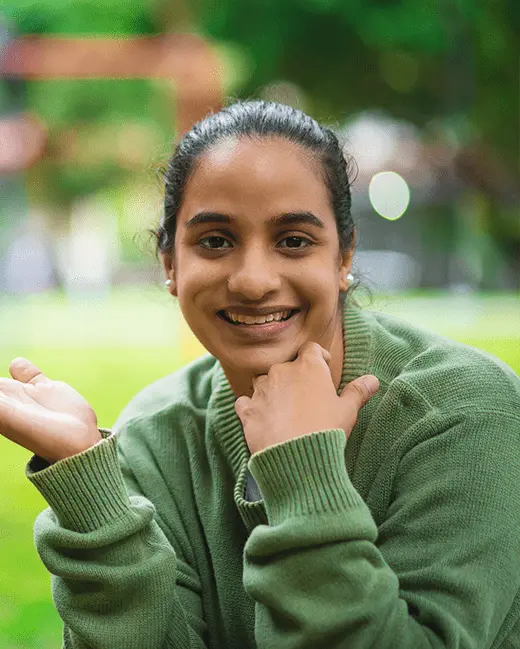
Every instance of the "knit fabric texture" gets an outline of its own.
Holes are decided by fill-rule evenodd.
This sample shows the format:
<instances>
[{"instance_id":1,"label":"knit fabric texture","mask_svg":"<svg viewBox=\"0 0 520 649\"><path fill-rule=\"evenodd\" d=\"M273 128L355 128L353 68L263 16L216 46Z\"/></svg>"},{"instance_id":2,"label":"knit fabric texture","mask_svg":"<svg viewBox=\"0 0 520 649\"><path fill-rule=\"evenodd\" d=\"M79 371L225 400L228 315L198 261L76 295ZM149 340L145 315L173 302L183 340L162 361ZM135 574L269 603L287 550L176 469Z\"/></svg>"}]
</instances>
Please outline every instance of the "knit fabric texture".
<instances>
[{"instance_id":1,"label":"knit fabric texture","mask_svg":"<svg viewBox=\"0 0 520 649\"><path fill-rule=\"evenodd\" d=\"M511 649L520 647L520 380L512 370L495 358L383 314L367 311L347 303L344 313L345 354L340 389L362 374L375 374L381 383L378 394L363 408L348 441L343 430L321 430L250 455L234 406L235 398L219 362L209 354L149 386L131 401L111 431L102 430L104 441L84 452L51 465L34 456L25 473L50 505L35 521L35 541L38 553L51 575L53 601L63 621L64 649Z\"/></svg>"}]
</instances>

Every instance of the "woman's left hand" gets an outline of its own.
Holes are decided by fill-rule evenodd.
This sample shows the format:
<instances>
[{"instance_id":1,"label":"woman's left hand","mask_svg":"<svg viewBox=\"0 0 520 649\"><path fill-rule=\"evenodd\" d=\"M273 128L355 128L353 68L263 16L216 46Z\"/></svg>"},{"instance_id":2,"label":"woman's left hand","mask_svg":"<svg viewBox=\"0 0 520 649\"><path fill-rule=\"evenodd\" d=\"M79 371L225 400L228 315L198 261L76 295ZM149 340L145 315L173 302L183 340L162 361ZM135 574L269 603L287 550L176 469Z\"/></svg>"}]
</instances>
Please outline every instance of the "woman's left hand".
<instances>
[{"instance_id":1,"label":"woman's left hand","mask_svg":"<svg viewBox=\"0 0 520 649\"><path fill-rule=\"evenodd\" d=\"M377 392L380 384L374 375L366 375L358 378L348 384L338 397L328 364L332 356L317 343L309 342L302 345L295 361L272 365L267 374L253 379L253 397L241 396L235 401L235 409L242 423L246 441L252 454L274 445L320 430L343 428L348 438L356 422L359 411Z\"/></svg>"}]
</instances>

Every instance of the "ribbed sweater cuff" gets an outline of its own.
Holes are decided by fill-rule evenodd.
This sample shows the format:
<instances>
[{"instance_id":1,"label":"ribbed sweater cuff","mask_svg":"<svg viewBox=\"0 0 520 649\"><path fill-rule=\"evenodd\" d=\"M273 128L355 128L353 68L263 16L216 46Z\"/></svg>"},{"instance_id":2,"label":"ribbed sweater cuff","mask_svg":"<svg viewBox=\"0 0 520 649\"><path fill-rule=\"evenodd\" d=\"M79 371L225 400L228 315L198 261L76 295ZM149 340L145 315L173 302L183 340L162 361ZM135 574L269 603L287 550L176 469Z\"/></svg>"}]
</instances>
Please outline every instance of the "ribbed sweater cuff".
<instances>
[{"instance_id":1,"label":"ribbed sweater cuff","mask_svg":"<svg viewBox=\"0 0 520 649\"><path fill-rule=\"evenodd\" d=\"M119 518L129 511L130 503L118 461L115 435L110 435L109 431L101 431L103 440L88 450L50 465L37 456L33 456L26 466L26 477L35 485L54 512L61 526L74 531L87 532L97 529L110 522Z\"/></svg>"},{"instance_id":2,"label":"ribbed sweater cuff","mask_svg":"<svg viewBox=\"0 0 520 649\"><path fill-rule=\"evenodd\" d=\"M346 469L344 453L346 444L346 434L341 428L316 432L270 447L253 455L249 461L249 469L261 490L270 525L276 524L288 518L318 514L342 512L365 506L361 497L352 485Z\"/></svg>"}]
</instances>

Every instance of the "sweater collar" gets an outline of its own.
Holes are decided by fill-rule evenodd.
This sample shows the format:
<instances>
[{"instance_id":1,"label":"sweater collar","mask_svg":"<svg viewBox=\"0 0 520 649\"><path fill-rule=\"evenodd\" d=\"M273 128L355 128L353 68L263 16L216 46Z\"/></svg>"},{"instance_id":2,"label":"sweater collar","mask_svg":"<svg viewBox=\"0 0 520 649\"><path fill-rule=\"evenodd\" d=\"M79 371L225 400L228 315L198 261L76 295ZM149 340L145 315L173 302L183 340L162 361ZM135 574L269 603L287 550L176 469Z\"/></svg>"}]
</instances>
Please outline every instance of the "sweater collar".
<instances>
[{"instance_id":1,"label":"sweater collar","mask_svg":"<svg viewBox=\"0 0 520 649\"><path fill-rule=\"evenodd\" d=\"M213 389L208 408L208 414L215 434L219 440L229 461L235 481L234 499L246 527L250 530L258 523L268 523L262 501L250 502L243 499L247 473L247 464L251 455L243 434L242 426L234 407L236 398L221 366L217 361L213 378ZM343 315L343 332L344 354L342 375L338 393L351 381L369 372L372 340L369 318L357 305L347 301Z\"/></svg>"}]
</instances>

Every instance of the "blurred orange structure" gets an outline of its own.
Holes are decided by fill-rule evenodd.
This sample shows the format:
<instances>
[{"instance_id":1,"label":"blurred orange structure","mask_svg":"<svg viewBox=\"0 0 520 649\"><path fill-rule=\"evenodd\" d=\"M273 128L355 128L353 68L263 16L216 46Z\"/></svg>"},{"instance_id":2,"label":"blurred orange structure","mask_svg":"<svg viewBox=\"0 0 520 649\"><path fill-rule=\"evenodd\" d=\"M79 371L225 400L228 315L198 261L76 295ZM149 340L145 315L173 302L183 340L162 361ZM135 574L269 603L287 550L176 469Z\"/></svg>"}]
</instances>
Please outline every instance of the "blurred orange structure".
<instances>
[{"instance_id":1,"label":"blurred orange structure","mask_svg":"<svg viewBox=\"0 0 520 649\"><path fill-rule=\"evenodd\" d=\"M0 119L0 173L10 173L20 171L37 162L43 155L46 139L46 131L40 120L33 115L27 113L20 115L7 117Z\"/></svg>"},{"instance_id":2,"label":"blurred orange structure","mask_svg":"<svg viewBox=\"0 0 520 649\"><path fill-rule=\"evenodd\" d=\"M26 36L13 41L9 46L1 63L0 72L1 76L15 76L27 79L100 78L126 79L135 78L162 78L171 81L175 95L177 131L179 136L210 111L220 109L223 98L222 67L218 56L214 49L200 37L192 34L165 34L156 36L133 38L81 38ZM11 171L31 165L35 160L35 152L27 150L25 158L19 155L14 157L10 168L6 160L0 160L0 171ZM31 146L32 139L24 137L24 124L20 124L19 128L27 148Z\"/></svg>"}]
</instances>

